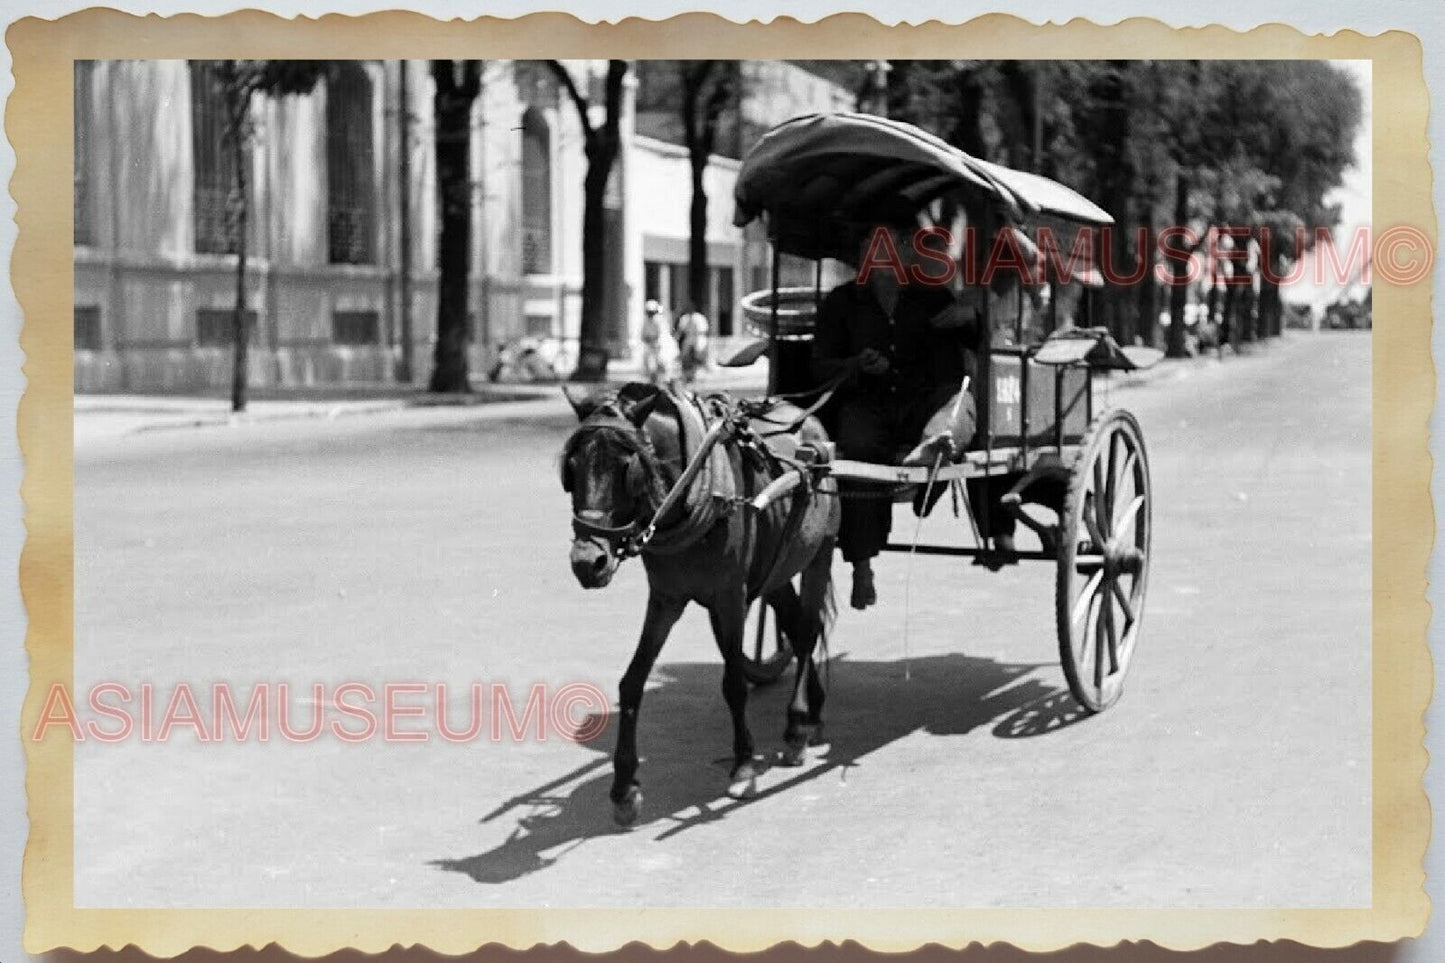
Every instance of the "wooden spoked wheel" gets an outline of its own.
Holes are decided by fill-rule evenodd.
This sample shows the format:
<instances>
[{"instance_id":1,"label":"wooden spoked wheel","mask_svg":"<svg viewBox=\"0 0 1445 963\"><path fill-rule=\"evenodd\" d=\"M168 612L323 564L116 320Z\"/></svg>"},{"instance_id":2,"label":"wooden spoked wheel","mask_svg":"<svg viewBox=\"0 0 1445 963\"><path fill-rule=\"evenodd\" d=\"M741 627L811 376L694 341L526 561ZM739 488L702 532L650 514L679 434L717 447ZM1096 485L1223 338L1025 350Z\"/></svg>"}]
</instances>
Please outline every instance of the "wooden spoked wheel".
<instances>
[{"instance_id":1,"label":"wooden spoked wheel","mask_svg":"<svg viewBox=\"0 0 1445 963\"><path fill-rule=\"evenodd\" d=\"M743 671L749 682L757 686L767 685L777 681L784 673L794 658L792 647L776 616L765 602L760 599L750 607L744 637L744 654Z\"/></svg>"},{"instance_id":2,"label":"wooden spoked wheel","mask_svg":"<svg viewBox=\"0 0 1445 963\"><path fill-rule=\"evenodd\" d=\"M1151 538L1151 496L1149 467L1141 429L1131 413L1114 409L1096 419L1082 441L1072 468L1060 529L1056 591L1056 616L1062 666L1074 698L1091 713L1101 712L1118 699L1139 639L1145 599Z\"/></svg>"}]
</instances>

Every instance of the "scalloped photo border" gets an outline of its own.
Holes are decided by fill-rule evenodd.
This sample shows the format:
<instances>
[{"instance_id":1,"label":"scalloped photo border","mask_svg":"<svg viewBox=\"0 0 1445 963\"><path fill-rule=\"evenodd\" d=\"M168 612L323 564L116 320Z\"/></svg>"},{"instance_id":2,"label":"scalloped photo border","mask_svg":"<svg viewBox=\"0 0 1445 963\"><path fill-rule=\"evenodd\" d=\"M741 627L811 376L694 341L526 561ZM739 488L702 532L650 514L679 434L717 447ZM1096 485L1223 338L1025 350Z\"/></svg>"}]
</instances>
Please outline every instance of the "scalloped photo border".
<instances>
[{"instance_id":1,"label":"scalloped photo border","mask_svg":"<svg viewBox=\"0 0 1445 963\"><path fill-rule=\"evenodd\" d=\"M1306 35L1288 26L1179 28L1140 18L1104 27L1082 20L1039 26L1011 16L990 15L962 23L885 26L865 15L845 14L806 24L790 18L741 24L707 13L594 25L565 14L445 22L409 12L290 19L252 10L219 17L139 17L99 8L51 20L24 18L6 32L16 76L4 123L18 160L10 188L19 209L11 280L24 313L25 393L18 413L27 539L19 565L31 671L21 733L33 732L50 686L71 684L73 663L73 563L72 126L73 59L232 58L781 58L974 57L983 59L1130 58L1363 59L1373 61L1374 226L1408 224L1436 238L1426 134L1429 101L1419 40L1408 33ZM73 897L73 752L68 740L25 741L30 829L23 867L27 951L133 946L166 958L200 945L218 950L275 945L308 957L348 948L370 953L415 944L456 955L490 943L519 949L562 941L594 953L641 941L655 948L706 941L730 951L756 951L790 939L805 945L849 940L883 951L1002 942L1033 951L1146 940L1174 951L1275 939L1329 948L1419 935L1429 914L1422 866L1430 828L1423 715L1432 688L1425 575L1434 535L1427 428L1436 386L1430 351L1431 284L1400 287L1375 278L1373 339L1372 892L1368 909L1175 909L687 909L263 910L77 909Z\"/></svg>"}]
</instances>

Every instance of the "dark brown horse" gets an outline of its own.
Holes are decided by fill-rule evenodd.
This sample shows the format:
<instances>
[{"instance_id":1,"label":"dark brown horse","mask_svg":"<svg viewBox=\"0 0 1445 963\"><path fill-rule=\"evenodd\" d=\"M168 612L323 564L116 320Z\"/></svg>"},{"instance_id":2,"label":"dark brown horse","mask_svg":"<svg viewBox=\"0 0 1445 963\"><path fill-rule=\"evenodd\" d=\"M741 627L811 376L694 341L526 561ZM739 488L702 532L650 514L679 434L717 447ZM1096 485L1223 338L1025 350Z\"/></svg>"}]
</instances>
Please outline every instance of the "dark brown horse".
<instances>
[{"instance_id":1,"label":"dark brown horse","mask_svg":"<svg viewBox=\"0 0 1445 963\"><path fill-rule=\"evenodd\" d=\"M637 779L636 725L645 682L669 634L689 601L706 607L724 664L722 689L733 723L734 761L727 792L736 798L753 794L759 770L746 717L748 686L744 673L744 628L749 605L760 597L775 610L797 657L798 672L787 714L783 763L801 765L805 746L820 739L824 689L812 657L815 646L826 638L833 614L831 563L839 522L839 504L830 478L759 511L744 504L776 477L779 466L749 430L729 434L703 457L697 457L705 427L727 414L688 395L635 383L610 394L581 399L568 395L581 423L564 445L561 465L563 486L572 496L574 538L570 554L572 571L584 589L605 588L625 556L639 552L647 572L650 591L639 642L620 684L620 721L611 793L616 822L626 826L639 818L642 796ZM766 448L788 456L800 442L827 440L821 425L808 417L797 431L766 438ZM700 466L694 479L661 517L654 517L692 460ZM801 413L787 405L771 411L760 435L792 421ZM790 581L801 573L799 590Z\"/></svg>"}]
</instances>

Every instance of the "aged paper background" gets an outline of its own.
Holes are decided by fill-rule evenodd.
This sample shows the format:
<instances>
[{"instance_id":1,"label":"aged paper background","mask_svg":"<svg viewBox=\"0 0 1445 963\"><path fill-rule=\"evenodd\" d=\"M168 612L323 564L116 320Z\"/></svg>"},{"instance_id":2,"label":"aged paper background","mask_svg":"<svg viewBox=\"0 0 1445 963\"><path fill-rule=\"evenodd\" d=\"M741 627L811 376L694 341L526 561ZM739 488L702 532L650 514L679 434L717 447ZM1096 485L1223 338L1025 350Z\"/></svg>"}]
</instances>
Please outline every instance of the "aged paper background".
<instances>
[{"instance_id":1,"label":"aged paper background","mask_svg":"<svg viewBox=\"0 0 1445 963\"><path fill-rule=\"evenodd\" d=\"M71 300L71 60L76 59L224 57L670 57L779 58L805 52L816 57L1285 57L1374 61L1375 225L1408 224L1434 234L1425 134L1428 103L1418 42L1408 35L1306 37L1289 28L1175 30L1153 21L1038 28L1009 17L988 17L964 25L886 28L863 16L836 16L820 24L738 25L706 15L593 27L560 15L446 24L406 13L293 22L254 12L219 18L137 18L94 10L52 22L22 20L7 33L17 80L5 122L19 159L12 187L20 211L12 280L28 321L22 337L29 388L20 410L20 438L28 469L23 489L29 538L22 557L22 589L30 621L31 687L21 731L33 731L44 693L55 682L69 683L72 669L72 358L65 320ZM156 955L172 955L198 943L219 949L276 942L305 955L347 946L369 951L414 942L454 954L491 941L516 947L563 940L588 951L613 948L637 939L656 946L703 939L733 950L754 950L780 940L857 940L873 948L902 951L929 941L952 945L1003 940L1032 950L1140 938L1181 950L1217 942L1289 939L1326 947L1419 933L1427 914L1421 866L1430 819L1423 789L1422 715L1430 690L1424 574L1432 540L1425 429L1436 384L1429 358L1430 288L1377 285L1379 322L1374 336L1374 445L1373 900L1369 910L953 910L850 912L643 910L625 916L612 911L140 911L76 910L72 904L72 752L62 740L27 745L31 831L24 874L28 949L134 944Z\"/></svg>"}]
</instances>

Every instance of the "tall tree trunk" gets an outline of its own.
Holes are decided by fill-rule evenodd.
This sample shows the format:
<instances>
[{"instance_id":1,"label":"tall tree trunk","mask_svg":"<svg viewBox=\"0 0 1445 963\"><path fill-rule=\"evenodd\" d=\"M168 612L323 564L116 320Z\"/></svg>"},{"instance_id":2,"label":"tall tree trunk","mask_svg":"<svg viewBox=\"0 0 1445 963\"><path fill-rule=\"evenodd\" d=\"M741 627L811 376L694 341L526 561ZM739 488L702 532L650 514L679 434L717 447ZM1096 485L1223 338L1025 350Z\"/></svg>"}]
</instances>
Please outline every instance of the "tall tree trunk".
<instances>
[{"instance_id":1,"label":"tall tree trunk","mask_svg":"<svg viewBox=\"0 0 1445 963\"><path fill-rule=\"evenodd\" d=\"M1239 332L1240 343L1250 343L1258 339L1249 297L1252 292L1249 272L1243 263L1231 263L1230 283L1227 294L1226 305L1233 318L1232 328Z\"/></svg>"},{"instance_id":2,"label":"tall tree trunk","mask_svg":"<svg viewBox=\"0 0 1445 963\"><path fill-rule=\"evenodd\" d=\"M1170 320L1166 350L1168 357L1181 358L1188 356L1185 335L1185 317L1188 298L1188 287L1186 280L1189 261L1170 258L1172 277L1170 292ZM1187 223L1190 184L1187 174L1182 170L1176 175L1176 191L1174 217L1174 225L1180 227Z\"/></svg>"},{"instance_id":3,"label":"tall tree trunk","mask_svg":"<svg viewBox=\"0 0 1445 963\"><path fill-rule=\"evenodd\" d=\"M610 353L606 340L607 320L604 315L605 301L606 239L605 198L611 163L601 163L597 152L590 145L587 151L589 166L584 182L583 239L583 274L579 356L577 368L573 376L576 381L600 381L605 379Z\"/></svg>"},{"instance_id":4,"label":"tall tree trunk","mask_svg":"<svg viewBox=\"0 0 1445 963\"><path fill-rule=\"evenodd\" d=\"M565 67L557 61L547 62L575 105L584 132L587 169L584 179L583 240L583 279L578 362L572 378L577 381L600 381L605 379L610 358L607 292L607 246L608 242L606 200L609 179L620 149L620 117L627 62L610 59L605 83L605 118L601 126L594 126L588 115L588 104Z\"/></svg>"},{"instance_id":5,"label":"tall tree trunk","mask_svg":"<svg viewBox=\"0 0 1445 963\"><path fill-rule=\"evenodd\" d=\"M470 115L477 88L473 79L474 62L468 62L466 79L458 86L452 61L433 61L432 68L437 85L434 101L435 123L434 143L441 221L438 255L439 278L438 289L437 336L429 391L460 394L470 390L467 354L468 341L469 271L471 260L471 208Z\"/></svg>"},{"instance_id":6,"label":"tall tree trunk","mask_svg":"<svg viewBox=\"0 0 1445 963\"><path fill-rule=\"evenodd\" d=\"M1140 256L1143 260L1146 269L1137 287L1137 332L1145 346L1155 346L1158 340L1157 278L1155 272L1155 229L1151 216L1147 216L1142 226L1143 231Z\"/></svg>"},{"instance_id":7,"label":"tall tree trunk","mask_svg":"<svg viewBox=\"0 0 1445 963\"><path fill-rule=\"evenodd\" d=\"M707 295L708 279L707 220L708 200L705 188L704 177L708 157L704 153L700 158L695 154L692 159L692 194L690 208L689 260L688 277L688 298L692 310L702 311L708 300Z\"/></svg>"},{"instance_id":8,"label":"tall tree trunk","mask_svg":"<svg viewBox=\"0 0 1445 963\"><path fill-rule=\"evenodd\" d=\"M249 333L247 319L248 312L246 282L247 278L249 206L247 192L247 173L245 165L246 113L250 98L238 94L239 102L232 104L231 132L230 137L234 170L233 193L234 226L236 231L237 259L235 304L232 321L233 355L231 398L232 412L245 412L248 402L248 365Z\"/></svg>"},{"instance_id":9,"label":"tall tree trunk","mask_svg":"<svg viewBox=\"0 0 1445 963\"><path fill-rule=\"evenodd\" d=\"M1115 271L1130 271L1129 242L1133 224L1133 199L1138 193L1136 173L1127 148L1131 132L1128 87L1125 77L1128 66L1115 61L1112 65L1115 72L1108 76L1098 92L1101 103L1101 140L1103 155L1097 158L1101 169L1103 208L1116 219L1113 229L1108 232L1109 250L1100 252L1100 256L1108 258ZM1137 307L1137 299L1129 289L1119 284L1110 284L1105 293L1105 312L1109 329L1121 343L1131 343L1135 327L1132 316Z\"/></svg>"},{"instance_id":10,"label":"tall tree trunk","mask_svg":"<svg viewBox=\"0 0 1445 963\"><path fill-rule=\"evenodd\" d=\"M1126 286L1114 285L1108 289L1110 329L1120 344L1132 344L1136 327L1135 320L1132 316L1137 310L1137 295L1131 299L1131 291ZM1129 258L1130 251L1129 244L1131 231L1121 224L1110 232L1112 250L1109 255L1113 265L1130 265L1129 271L1135 262ZM1118 198L1118 209L1127 215L1119 221L1127 222L1128 200Z\"/></svg>"},{"instance_id":11,"label":"tall tree trunk","mask_svg":"<svg viewBox=\"0 0 1445 963\"><path fill-rule=\"evenodd\" d=\"M705 175L715 145L718 126L722 114L733 101L736 83L728 65L711 60L684 63L681 68L680 84L682 93L681 116L690 163L692 192L689 215L688 298L692 310L703 311L710 301L707 232L708 197L706 192Z\"/></svg>"},{"instance_id":12,"label":"tall tree trunk","mask_svg":"<svg viewBox=\"0 0 1445 963\"><path fill-rule=\"evenodd\" d=\"M1264 331L1269 336L1277 336L1281 334L1282 303L1278 283L1270 279L1282 277L1283 268L1282 259L1271 252L1272 263L1269 270L1261 272L1259 302L1259 312Z\"/></svg>"}]
</instances>

